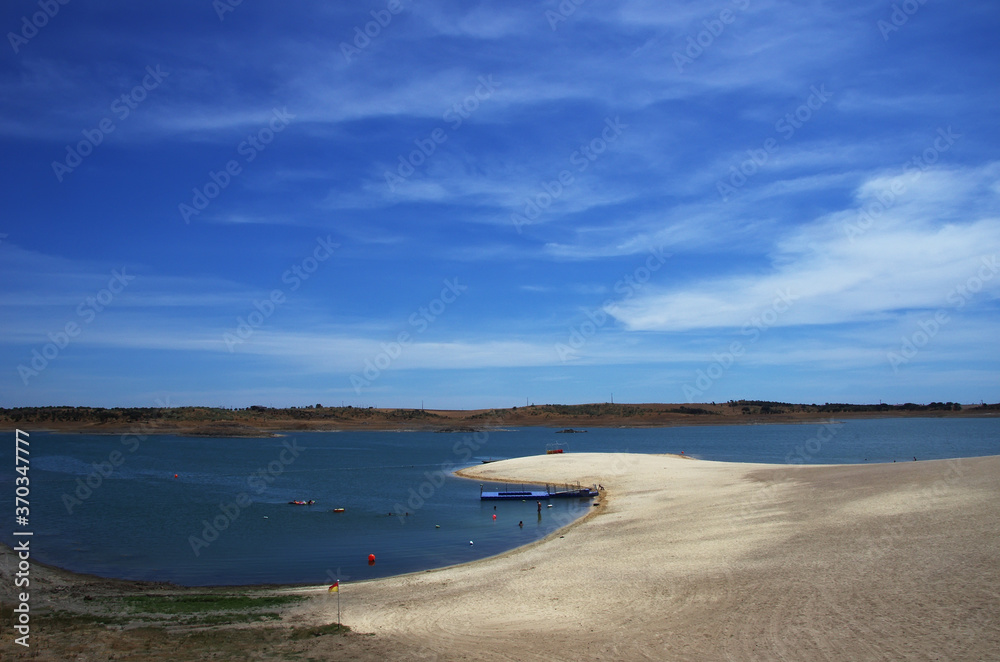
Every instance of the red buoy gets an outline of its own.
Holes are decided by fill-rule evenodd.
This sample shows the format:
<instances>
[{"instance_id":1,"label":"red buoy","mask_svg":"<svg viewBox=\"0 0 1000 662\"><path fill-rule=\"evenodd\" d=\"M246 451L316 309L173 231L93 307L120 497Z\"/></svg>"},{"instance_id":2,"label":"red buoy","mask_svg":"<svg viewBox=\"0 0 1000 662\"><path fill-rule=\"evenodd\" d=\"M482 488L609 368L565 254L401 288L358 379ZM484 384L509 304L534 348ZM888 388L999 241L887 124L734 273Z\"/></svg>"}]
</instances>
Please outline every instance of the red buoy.
<instances>
[{"instance_id":1,"label":"red buoy","mask_svg":"<svg viewBox=\"0 0 1000 662\"><path fill-rule=\"evenodd\" d=\"M373 554L369 554L368 558L368 562L369 566L373 566L375 563L375 555Z\"/></svg>"},{"instance_id":2,"label":"red buoy","mask_svg":"<svg viewBox=\"0 0 1000 662\"><path fill-rule=\"evenodd\" d=\"M493 514L492 518L494 522L497 518L497 515L495 514Z\"/></svg>"}]
</instances>

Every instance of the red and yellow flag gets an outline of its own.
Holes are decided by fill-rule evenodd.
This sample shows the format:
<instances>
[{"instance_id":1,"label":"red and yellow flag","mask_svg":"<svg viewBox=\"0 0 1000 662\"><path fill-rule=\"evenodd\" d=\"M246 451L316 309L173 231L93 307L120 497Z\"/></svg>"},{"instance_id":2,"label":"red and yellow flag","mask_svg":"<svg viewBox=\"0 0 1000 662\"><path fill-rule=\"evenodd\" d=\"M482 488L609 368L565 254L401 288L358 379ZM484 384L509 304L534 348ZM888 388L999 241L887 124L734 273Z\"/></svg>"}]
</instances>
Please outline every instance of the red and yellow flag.
<instances>
[{"instance_id":1,"label":"red and yellow flag","mask_svg":"<svg viewBox=\"0 0 1000 662\"><path fill-rule=\"evenodd\" d=\"M339 592L339 580L338 580L334 582L334 584L329 587L328 592L331 593L335 592Z\"/></svg>"}]
</instances>

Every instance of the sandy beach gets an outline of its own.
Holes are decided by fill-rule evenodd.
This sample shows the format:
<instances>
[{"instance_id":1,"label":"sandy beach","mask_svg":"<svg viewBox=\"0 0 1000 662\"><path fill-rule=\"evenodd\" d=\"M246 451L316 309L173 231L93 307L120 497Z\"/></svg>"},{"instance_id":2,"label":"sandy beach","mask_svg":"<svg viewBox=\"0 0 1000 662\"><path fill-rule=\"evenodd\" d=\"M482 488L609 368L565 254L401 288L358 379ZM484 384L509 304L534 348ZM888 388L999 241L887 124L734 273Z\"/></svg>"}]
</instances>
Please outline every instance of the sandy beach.
<instances>
[{"instance_id":1,"label":"sandy beach","mask_svg":"<svg viewBox=\"0 0 1000 662\"><path fill-rule=\"evenodd\" d=\"M1000 648L1000 457L871 465L813 467L734 464L690 460L674 456L578 454L521 458L473 468L463 473L470 478L596 482L607 487L592 515L543 542L479 563L345 587L346 622L357 632L373 632L381 650L420 659L551 660L976 660L997 659ZM315 604L303 607L302 618L316 617Z\"/></svg>"},{"instance_id":2,"label":"sandy beach","mask_svg":"<svg viewBox=\"0 0 1000 662\"><path fill-rule=\"evenodd\" d=\"M471 479L598 483L606 488L590 514L545 539L494 558L455 567L342 586L341 598L348 635L332 634L326 626L336 619L336 602L323 587L248 587L241 592L251 596L299 595L306 599L282 609L278 622L156 629L143 624L100 625L100 621L40 621L31 651L14 651L14 659L171 659L490 660L985 660L1000 659L1000 457L868 465L786 466L708 462L667 455L581 453L520 458L474 467L462 473ZM177 594L177 587L121 582L38 568L37 604L81 613L118 595Z\"/></svg>"}]
</instances>

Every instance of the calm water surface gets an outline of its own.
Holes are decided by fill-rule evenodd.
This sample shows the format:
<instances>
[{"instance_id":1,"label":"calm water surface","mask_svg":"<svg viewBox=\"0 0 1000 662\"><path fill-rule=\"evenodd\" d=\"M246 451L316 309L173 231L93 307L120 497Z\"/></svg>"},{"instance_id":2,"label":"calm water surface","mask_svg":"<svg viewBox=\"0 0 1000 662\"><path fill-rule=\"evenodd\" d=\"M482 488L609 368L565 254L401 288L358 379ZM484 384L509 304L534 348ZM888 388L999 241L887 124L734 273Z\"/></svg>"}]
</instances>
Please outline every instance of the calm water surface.
<instances>
[{"instance_id":1,"label":"calm water surface","mask_svg":"<svg viewBox=\"0 0 1000 662\"><path fill-rule=\"evenodd\" d=\"M591 509L590 501L554 500L538 514L535 502L480 502L478 482L452 477L450 471L482 461L539 454L554 442L562 442L568 452L680 453L708 460L780 463L845 463L910 461L1000 454L1000 418L959 420L923 419L846 421L840 424L711 426L635 429L590 429L586 434L564 435L547 428L516 428L472 435L417 432L348 432L298 433L271 439L104 436L31 432L31 521L33 558L76 571L112 577L169 581L187 585L266 583L323 583L335 577L348 581L429 569L488 557L542 537ZM13 443L5 443L0 458L0 494L14 495ZM316 500L314 506L288 506L293 499ZM13 544L10 525L0 532L0 540ZM374 567L366 560L376 554Z\"/></svg>"}]
</instances>

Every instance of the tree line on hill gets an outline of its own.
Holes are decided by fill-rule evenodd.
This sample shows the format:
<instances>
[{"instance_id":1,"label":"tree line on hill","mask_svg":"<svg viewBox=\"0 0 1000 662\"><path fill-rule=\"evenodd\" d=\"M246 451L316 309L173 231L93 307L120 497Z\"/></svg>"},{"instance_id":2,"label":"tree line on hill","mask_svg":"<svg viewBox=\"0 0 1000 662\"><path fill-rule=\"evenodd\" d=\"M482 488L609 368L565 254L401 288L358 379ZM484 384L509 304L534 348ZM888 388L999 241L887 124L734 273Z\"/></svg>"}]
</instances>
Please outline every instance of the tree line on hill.
<instances>
[{"instance_id":1,"label":"tree line on hill","mask_svg":"<svg viewBox=\"0 0 1000 662\"><path fill-rule=\"evenodd\" d=\"M887 403L871 404L828 403L818 405L814 403L810 405L750 400L731 400L727 403L730 408L740 407L743 414L757 413L766 414L776 414L802 412L819 413L847 413L945 411L963 411L962 405L956 402L932 402L925 405L910 403L892 405ZM984 404L973 409L993 409L1000 408L1000 404L996 405L988 405Z\"/></svg>"},{"instance_id":2,"label":"tree line on hill","mask_svg":"<svg viewBox=\"0 0 1000 662\"><path fill-rule=\"evenodd\" d=\"M0 408L0 423L17 424L56 422L103 424L214 422L227 421L250 424L272 420L320 421L325 420L360 420L381 421L446 420L444 416L421 409L379 409L353 406L327 407L318 404L302 407L274 408L258 405L241 408L191 407L126 407L104 408L60 406ZM489 410L466 416L467 420L504 418L512 413L530 416L556 415L561 416L630 418L661 413L671 413L699 416L720 414L704 408L682 405L665 409L613 403L569 405L550 404ZM894 413L963 411L962 405L955 402L933 402L926 404L851 404L847 403L799 404L754 400L731 400L724 404L733 409L740 408L741 415L776 415L790 413ZM1000 404L982 404L964 408L973 412L1000 411Z\"/></svg>"}]
</instances>

